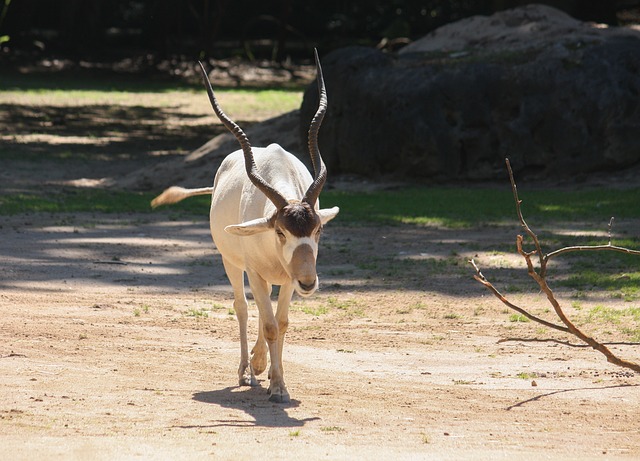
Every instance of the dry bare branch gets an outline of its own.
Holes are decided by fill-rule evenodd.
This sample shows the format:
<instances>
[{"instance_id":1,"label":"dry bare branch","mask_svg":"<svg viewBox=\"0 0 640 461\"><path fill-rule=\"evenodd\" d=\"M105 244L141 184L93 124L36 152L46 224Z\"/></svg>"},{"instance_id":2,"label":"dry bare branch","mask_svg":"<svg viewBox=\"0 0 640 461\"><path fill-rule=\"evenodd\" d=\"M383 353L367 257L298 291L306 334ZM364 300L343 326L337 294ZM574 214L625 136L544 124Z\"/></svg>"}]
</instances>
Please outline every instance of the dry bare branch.
<instances>
[{"instance_id":1,"label":"dry bare branch","mask_svg":"<svg viewBox=\"0 0 640 461\"><path fill-rule=\"evenodd\" d=\"M530 313L524 309L512 303L496 289L494 285L486 279L477 266L473 259L469 261L476 270L476 274L474 278L486 287L499 299L507 306L531 320L542 324L550 328L565 332L569 332L568 328L563 326L554 324L538 317Z\"/></svg>"},{"instance_id":2,"label":"dry bare branch","mask_svg":"<svg viewBox=\"0 0 640 461\"><path fill-rule=\"evenodd\" d=\"M473 260L469 261L476 271L474 278L481 283L508 307L518 312L533 321L554 329L572 334L594 349L603 354L610 363L639 372L640 372L640 365L618 357L614 354L604 345L575 326L565 314L546 280L548 262L554 257L571 252L596 251L613 251L640 256L640 251L612 245L612 228L614 217L609 221L608 230L608 245L578 246L566 247L544 254L539 239L526 222L522 213L521 204L509 159L506 159L506 164L509 175L517 213L522 229L533 242L534 250L525 252L523 245L524 241L523 235L518 235L516 239L516 247L518 252L525 260L529 276L533 278L547 298L561 322L564 326L555 324L534 316L524 309L512 303L496 289L494 285L487 280ZM532 258L536 255L540 269L536 270Z\"/></svg>"}]
</instances>

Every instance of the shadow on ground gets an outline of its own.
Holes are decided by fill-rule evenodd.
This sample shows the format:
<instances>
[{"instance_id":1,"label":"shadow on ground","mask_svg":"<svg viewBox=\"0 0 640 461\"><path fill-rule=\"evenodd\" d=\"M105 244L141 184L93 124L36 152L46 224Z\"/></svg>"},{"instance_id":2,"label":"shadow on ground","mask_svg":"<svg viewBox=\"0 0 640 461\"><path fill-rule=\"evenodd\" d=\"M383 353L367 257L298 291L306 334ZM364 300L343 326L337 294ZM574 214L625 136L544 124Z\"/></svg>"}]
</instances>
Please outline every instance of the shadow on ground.
<instances>
[{"instance_id":1,"label":"shadow on ground","mask_svg":"<svg viewBox=\"0 0 640 461\"><path fill-rule=\"evenodd\" d=\"M292 417L287 413L287 409L299 407L300 401L292 400L287 404L275 404L268 401L266 390L260 386L254 387L229 387L218 390L198 392L193 395L193 400L235 410L243 411L251 420L242 419L216 420L209 427L231 426L236 427L303 427L305 423L320 419L316 417L300 419Z\"/></svg>"}]
</instances>

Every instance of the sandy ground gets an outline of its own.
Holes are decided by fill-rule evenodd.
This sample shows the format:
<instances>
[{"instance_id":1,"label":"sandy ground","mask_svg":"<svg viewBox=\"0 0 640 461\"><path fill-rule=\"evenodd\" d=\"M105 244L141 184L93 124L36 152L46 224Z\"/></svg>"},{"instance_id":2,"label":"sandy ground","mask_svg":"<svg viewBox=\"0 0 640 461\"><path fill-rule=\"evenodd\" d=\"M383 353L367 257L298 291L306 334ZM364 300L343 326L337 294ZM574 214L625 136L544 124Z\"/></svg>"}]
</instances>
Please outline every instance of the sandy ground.
<instances>
[{"instance_id":1,"label":"sandy ground","mask_svg":"<svg viewBox=\"0 0 640 461\"><path fill-rule=\"evenodd\" d=\"M572 339L529 322L510 321L511 312L474 280L468 258L475 258L485 274L513 299L546 319L554 319L546 302L527 277L521 260L511 254L518 223L457 230L408 226L352 226L339 216L325 228L318 265L322 288L310 299L294 299L284 351L285 378L292 400L288 405L268 402L266 375L256 388L238 388L239 337L228 283L208 230L205 209L199 219L164 208L151 214L33 214L1 217L0 226L0 460L26 460L373 459L506 460L533 459L640 459L639 376L607 363L601 355ZM83 178L121 177L141 167L150 169L155 158L181 157L216 134L205 124L183 124L183 109L150 107L135 110L97 104L81 110L49 103L8 101L0 117L13 130L0 140L8 155L0 167L0 194L40 191L52 184L92 185ZM569 315L582 316L594 305L639 307L595 288L580 294L580 311L572 306L573 292L558 290ZM611 325L587 324L622 357L640 361L640 349ZM554 223L554 237L571 235L577 228L596 233L606 241L606 226ZM615 223L619 233L636 236L640 221ZM250 307L250 341L256 340L257 311ZM166 170L176 182L175 174L192 175L171 166ZM563 263L553 269L564 277L571 266Z\"/></svg>"},{"instance_id":2,"label":"sandy ground","mask_svg":"<svg viewBox=\"0 0 640 461\"><path fill-rule=\"evenodd\" d=\"M326 459L639 459L640 451L639 393L637 375L608 364L601 355L568 338L552 334L531 323L511 322L503 306L474 280L465 259L476 256L488 276L499 274L503 283L526 283L508 271L518 265L509 255L487 251L496 243L513 240L514 227L456 231L428 228L350 228L337 219L326 227L320 258L321 290L310 300L294 299L284 355L285 377L292 399L290 404L271 404L267 399L268 379L263 375L257 388L237 388L238 336L231 295L219 257L210 239L206 217L194 221L166 210L146 215L39 214L4 217L0 229L0 458L9 460L54 459ZM544 301L534 289L516 292L515 299L543 309ZM638 345L611 345L614 350L638 356ZM252 306L249 338L255 338L258 311ZM481 240L483 249L469 244Z\"/></svg>"}]
</instances>

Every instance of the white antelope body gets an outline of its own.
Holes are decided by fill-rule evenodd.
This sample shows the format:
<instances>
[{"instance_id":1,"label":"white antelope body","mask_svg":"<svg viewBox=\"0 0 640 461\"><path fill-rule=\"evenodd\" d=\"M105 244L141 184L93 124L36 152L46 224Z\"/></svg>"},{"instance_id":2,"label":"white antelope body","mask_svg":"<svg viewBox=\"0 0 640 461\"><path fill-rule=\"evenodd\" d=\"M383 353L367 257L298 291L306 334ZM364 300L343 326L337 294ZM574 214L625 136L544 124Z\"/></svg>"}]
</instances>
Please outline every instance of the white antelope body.
<instances>
[{"instance_id":1,"label":"white antelope body","mask_svg":"<svg viewBox=\"0 0 640 461\"><path fill-rule=\"evenodd\" d=\"M226 157L216 174L213 187L194 189L170 187L152 201L152 206L174 203L191 196L211 194L210 227L214 242L222 256L224 267L234 292L234 307L240 328L241 358L238 372L240 385L257 385L256 377L267 368L267 350L270 356L270 401L289 402L290 398L283 379L282 353L285 333L288 326L288 310L294 290L302 296L310 296L318 287L316 264L321 227L337 215L339 208L320 210L318 197L326 179L326 169L317 146L317 134L326 110L327 99L319 59L315 53L321 103L309 129L309 149L315 174L313 178L301 161L277 144L272 144L264 148L252 148L244 132L221 111L205 71L201 65L212 107L222 122L237 138L242 148ZM259 312L258 337L249 359L247 332L248 306L244 288L245 272ZM280 285L276 311L274 315L270 298L273 285Z\"/></svg>"}]
</instances>

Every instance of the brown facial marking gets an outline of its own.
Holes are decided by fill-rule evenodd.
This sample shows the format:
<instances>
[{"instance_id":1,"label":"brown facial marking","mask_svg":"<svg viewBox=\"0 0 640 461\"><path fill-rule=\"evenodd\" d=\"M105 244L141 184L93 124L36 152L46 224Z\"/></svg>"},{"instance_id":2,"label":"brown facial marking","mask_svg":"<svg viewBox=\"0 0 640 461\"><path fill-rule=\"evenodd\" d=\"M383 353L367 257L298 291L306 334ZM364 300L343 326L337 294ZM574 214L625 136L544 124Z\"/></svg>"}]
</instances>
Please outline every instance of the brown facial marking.
<instances>
[{"instance_id":1,"label":"brown facial marking","mask_svg":"<svg viewBox=\"0 0 640 461\"><path fill-rule=\"evenodd\" d=\"M310 237L320 224L320 219L310 205L306 203L295 203L288 205L282 209L278 218L279 224L286 229L292 234L297 237Z\"/></svg>"},{"instance_id":2,"label":"brown facial marking","mask_svg":"<svg viewBox=\"0 0 640 461\"><path fill-rule=\"evenodd\" d=\"M307 285L314 284L316 279L315 257L312 248L307 244L302 244L294 250L291 265L299 282Z\"/></svg>"}]
</instances>

